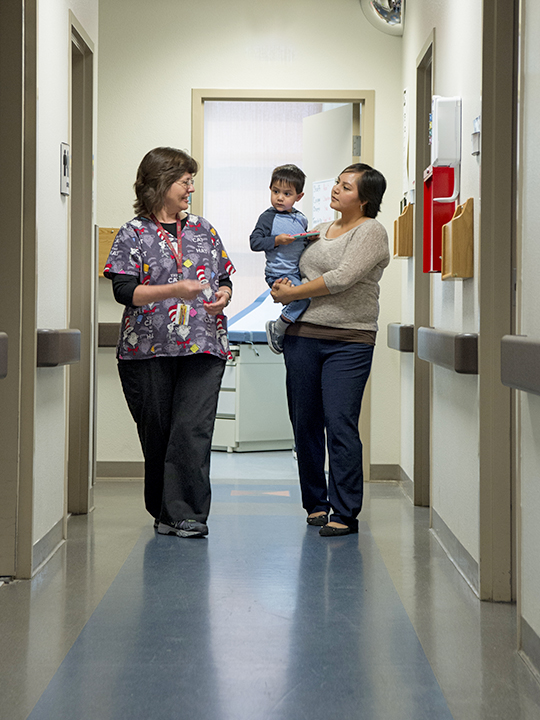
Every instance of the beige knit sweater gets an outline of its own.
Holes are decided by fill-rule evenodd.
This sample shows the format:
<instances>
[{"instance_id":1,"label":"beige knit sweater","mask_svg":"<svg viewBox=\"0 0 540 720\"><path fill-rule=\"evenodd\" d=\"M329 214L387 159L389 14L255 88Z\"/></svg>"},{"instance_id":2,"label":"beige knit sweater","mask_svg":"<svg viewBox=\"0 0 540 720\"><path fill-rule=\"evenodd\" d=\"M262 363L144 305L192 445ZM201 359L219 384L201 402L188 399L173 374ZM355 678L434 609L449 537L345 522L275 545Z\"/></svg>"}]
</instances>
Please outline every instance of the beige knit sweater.
<instances>
[{"instance_id":1,"label":"beige knit sweater","mask_svg":"<svg viewBox=\"0 0 540 720\"><path fill-rule=\"evenodd\" d=\"M378 330L377 320L379 313L379 282L384 269L390 262L387 233L383 226L375 219L369 219L357 227L333 239L326 237L326 232L332 223L322 223L315 228L320 232L320 240L310 243L300 258L299 268L304 282L310 281L322 276L331 295L312 298L310 306L298 320L331 327L367 330Z\"/></svg>"}]
</instances>

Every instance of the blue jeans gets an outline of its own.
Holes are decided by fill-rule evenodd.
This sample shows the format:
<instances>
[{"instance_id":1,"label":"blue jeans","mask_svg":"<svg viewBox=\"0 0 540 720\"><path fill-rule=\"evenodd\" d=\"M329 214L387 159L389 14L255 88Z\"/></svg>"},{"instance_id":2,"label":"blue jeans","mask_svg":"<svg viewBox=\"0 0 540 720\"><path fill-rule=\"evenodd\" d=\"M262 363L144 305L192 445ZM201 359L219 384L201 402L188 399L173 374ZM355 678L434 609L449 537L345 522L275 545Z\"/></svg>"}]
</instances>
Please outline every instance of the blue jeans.
<instances>
[{"instance_id":1,"label":"blue jeans","mask_svg":"<svg viewBox=\"0 0 540 720\"><path fill-rule=\"evenodd\" d=\"M374 346L363 343L322 340L286 335L284 342L284 356L287 372L287 397L296 446L303 506L307 513L332 510L332 520L347 525L353 529L359 528L357 518L362 506L363 492L362 445L359 435L358 424L363 393L371 368ZM327 483L324 469L325 459L325 430L329 459L329 474Z\"/></svg>"},{"instance_id":2,"label":"blue jeans","mask_svg":"<svg viewBox=\"0 0 540 720\"><path fill-rule=\"evenodd\" d=\"M305 311L310 306L310 299L304 299L300 300L296 300L282 307L281 315L282 315L291 322L295 322ZM299 274L293 275L291 272L286 275L295 287L301 284L301 278ZM276 280L281 278L283 276L276 276L267 274L265 278L270 288Z\"/></svg>"}]
</instances>

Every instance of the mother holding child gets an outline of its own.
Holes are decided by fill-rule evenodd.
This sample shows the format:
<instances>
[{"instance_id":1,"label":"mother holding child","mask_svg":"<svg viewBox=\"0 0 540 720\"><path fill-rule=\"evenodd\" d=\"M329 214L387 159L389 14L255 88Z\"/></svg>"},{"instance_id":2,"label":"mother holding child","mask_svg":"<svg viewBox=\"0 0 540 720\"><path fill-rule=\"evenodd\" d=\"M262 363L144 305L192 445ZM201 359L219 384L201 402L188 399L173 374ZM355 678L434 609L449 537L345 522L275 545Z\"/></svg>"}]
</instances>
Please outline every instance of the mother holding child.
<instances>
[{"instance_id":1,"label":"mother holding child","mask_svg":"<svg viewBox=\"0 0 540 720\"><path fill-rule=\"evenodd\" d=\"M387 184L381 173L365 164L359 163L346 167L339 176L332 191L330 207L342 215L336 220L318 225L319 238L308 244L299 261L301 283L284 275L273 282L271 294L275 301L286 306L312 298L309 306L298 319L291 323L284 308L277 330L285 332L281 339L287 373L287 395L297 454L303 505L308 514L307 524L319 526L321 536L340 536L358 532L358 516L362 507L363 491L362 448L358 427L363 392L369 376L378 326L379 304L379 281L390 260L386 230L376 219ZM328 484L325 475L325 445L328 449L329 467ZM275 324L270 324L268 331L270 341Z\"/></svg>"}]
</instances>

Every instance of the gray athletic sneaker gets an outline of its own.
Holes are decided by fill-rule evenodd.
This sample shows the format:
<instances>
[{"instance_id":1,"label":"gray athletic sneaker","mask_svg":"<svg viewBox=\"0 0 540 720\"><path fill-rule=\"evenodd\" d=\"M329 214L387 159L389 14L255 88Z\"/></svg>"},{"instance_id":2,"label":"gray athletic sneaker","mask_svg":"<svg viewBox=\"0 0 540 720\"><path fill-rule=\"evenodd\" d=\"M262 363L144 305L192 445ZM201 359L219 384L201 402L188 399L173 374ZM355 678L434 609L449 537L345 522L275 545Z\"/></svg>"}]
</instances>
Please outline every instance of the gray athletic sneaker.
<instances>
[{"instance_id":1,"label":"gray athletic sneaker","mask_svg":"<svg viewBox=\"0 0 540 720\"><path fill-rule=\"evenodd\" d=\"M207 525L187 518L186 520L178 521L170 525L162 522L159 522L157 530L158 534L169 535L175 535L186 538L189 537L203 537L209 534Z\"/></svg>"},{"instance_id":2,"label":"gray athletic sneaker","mask_svg":"<svg viewBox=\"0 0 540 720\"><path fill-rule=\"evenodd\" d=\"M266 332L267 342L269 347L273 353L277 354L281 354L283 351L283 345L284 335L278 333L275 328L276 322L274 321L267 321L265 326Z\"/></svg>"}]
</instances>

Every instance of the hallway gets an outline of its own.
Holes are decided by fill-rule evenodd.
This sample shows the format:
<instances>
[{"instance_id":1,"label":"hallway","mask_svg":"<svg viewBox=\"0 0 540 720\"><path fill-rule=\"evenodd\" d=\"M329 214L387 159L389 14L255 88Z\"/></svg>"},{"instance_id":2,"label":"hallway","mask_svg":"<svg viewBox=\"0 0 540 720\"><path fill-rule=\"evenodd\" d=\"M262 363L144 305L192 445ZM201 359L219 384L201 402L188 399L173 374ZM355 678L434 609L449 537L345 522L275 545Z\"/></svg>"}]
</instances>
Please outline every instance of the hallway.
<instances>
[{"instance_id":1,"label":"hallway","mask_svg":"<svg viewBox=\"0 0 540 720\"><path fill-rule=\"evenodd\" d=\"M320 538L316 528L307 526L299 500L295 463L289 452L212 455L213 502L208 540L186 540L156 535L142 506L142 482L100 481L96 487L96 510L90 515L69 518L69 540L31 582L16 582L0 587L0 624L4 650L0 662L1 718L5 720L105 720L197 717L206 720L289 720L333 718L372 720L537 720L540 716L540 687L515 651L515 606L479 603L428 529L429 510L413 507L397 483L368 483L359 534L342 538Z\"/></svg>"}]
</instances>

